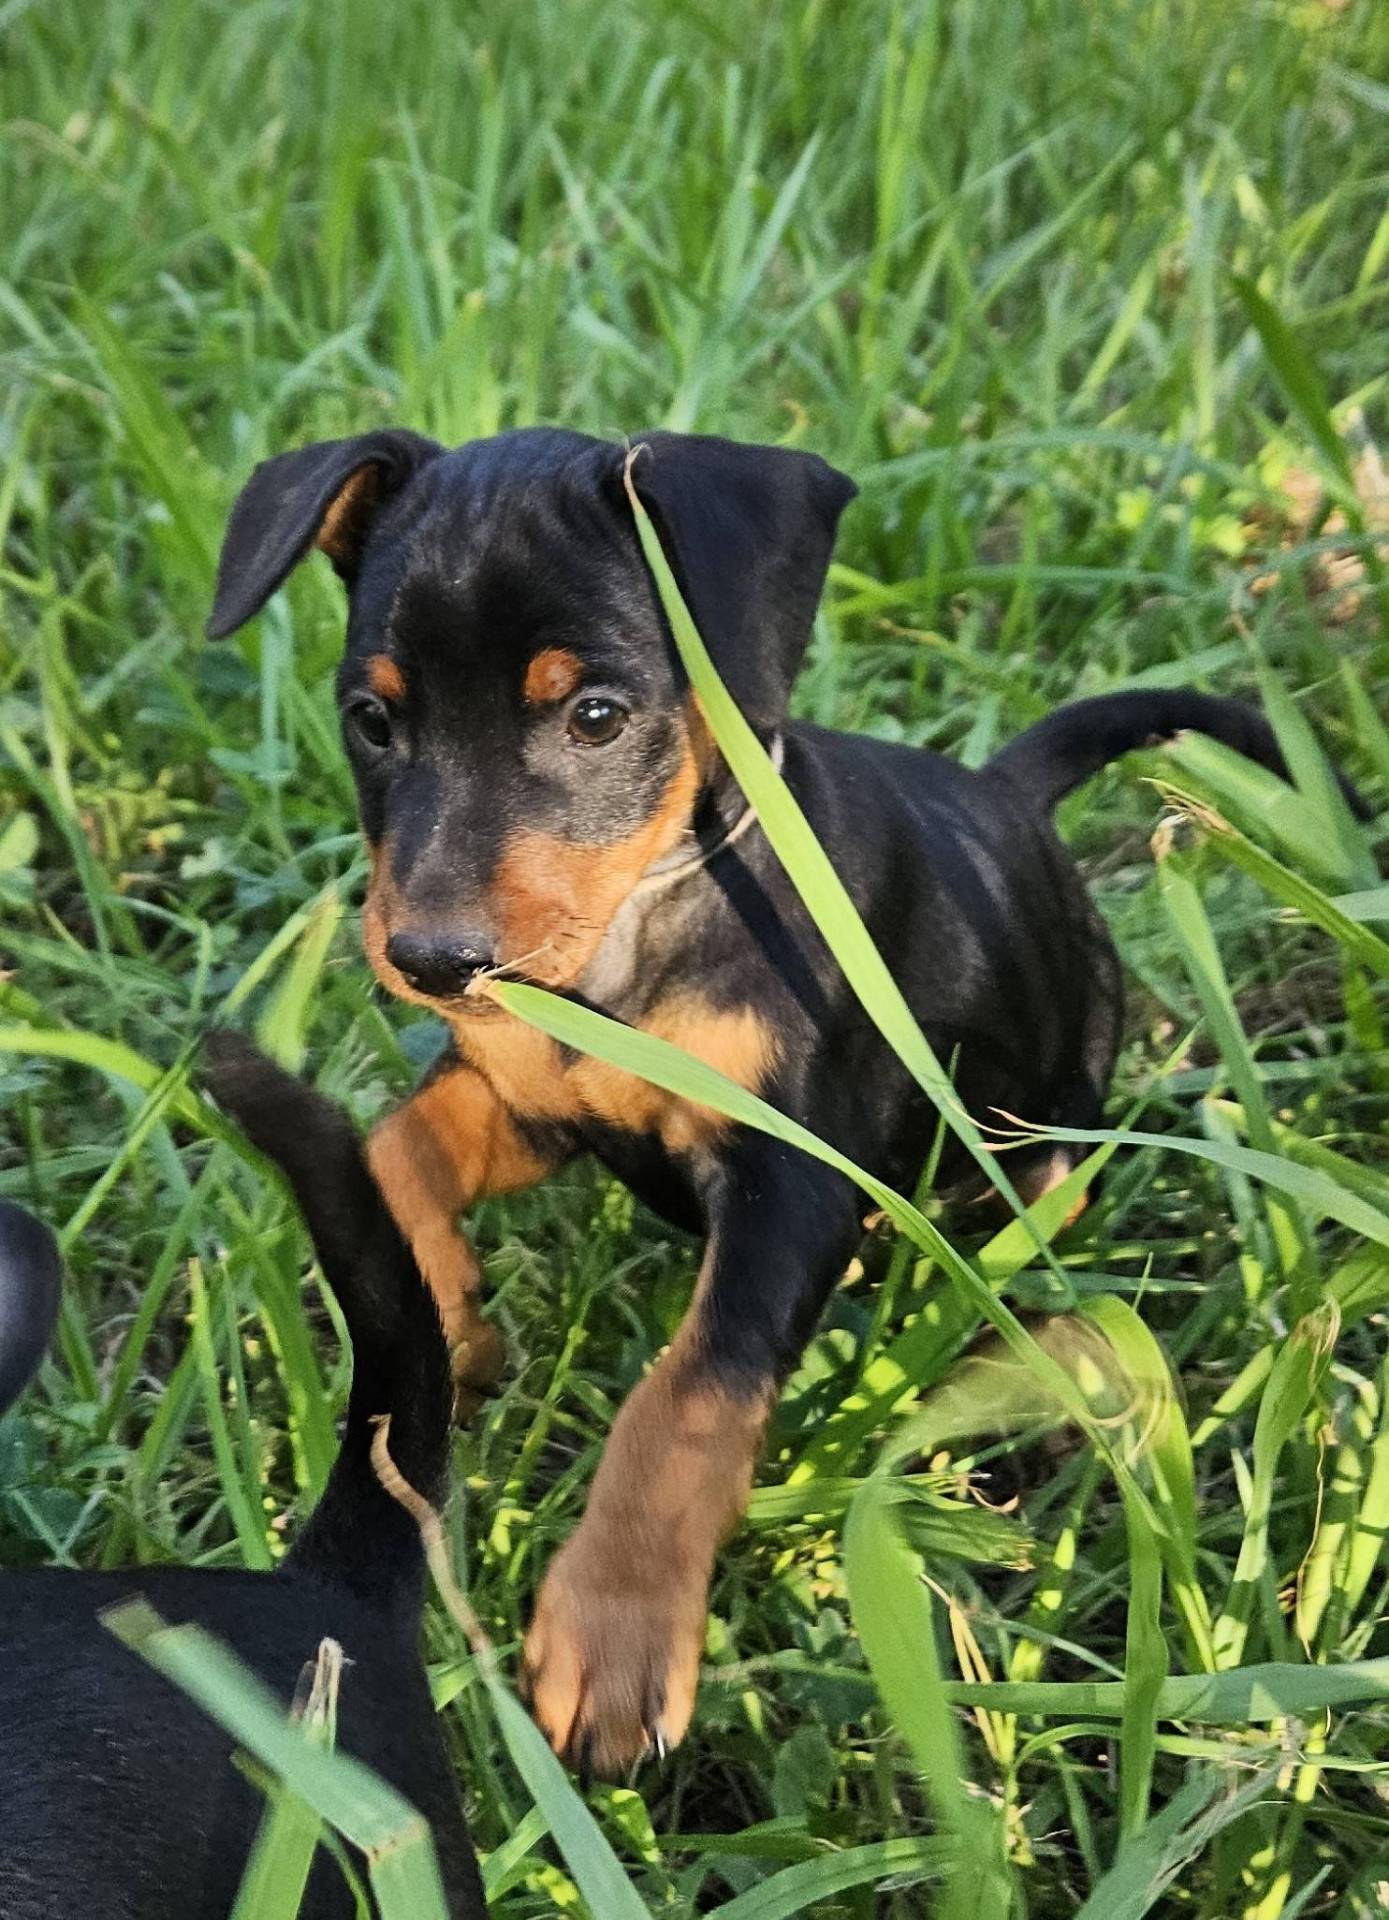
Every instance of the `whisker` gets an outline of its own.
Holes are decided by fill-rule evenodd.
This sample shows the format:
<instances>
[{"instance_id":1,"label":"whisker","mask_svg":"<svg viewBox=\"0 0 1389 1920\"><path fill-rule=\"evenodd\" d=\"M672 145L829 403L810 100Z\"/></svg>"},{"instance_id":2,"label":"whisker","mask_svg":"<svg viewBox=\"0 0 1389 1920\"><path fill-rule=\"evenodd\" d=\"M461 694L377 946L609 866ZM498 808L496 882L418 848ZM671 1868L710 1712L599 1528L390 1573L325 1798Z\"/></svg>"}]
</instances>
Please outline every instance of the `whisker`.
<instances>
[{"instance_id":1,"label":"whisker","mask_svg":"<svg viewBox=\"0 0 1389 1920\"><path fill-rule=\"evenodd\" d=\"M528 963L551 950L555 944L548 938L545 942L526 953L482 969L473 975L464 989L464 997L483 992L491 981L516 972Z\"/></svg>"}]
</instances>

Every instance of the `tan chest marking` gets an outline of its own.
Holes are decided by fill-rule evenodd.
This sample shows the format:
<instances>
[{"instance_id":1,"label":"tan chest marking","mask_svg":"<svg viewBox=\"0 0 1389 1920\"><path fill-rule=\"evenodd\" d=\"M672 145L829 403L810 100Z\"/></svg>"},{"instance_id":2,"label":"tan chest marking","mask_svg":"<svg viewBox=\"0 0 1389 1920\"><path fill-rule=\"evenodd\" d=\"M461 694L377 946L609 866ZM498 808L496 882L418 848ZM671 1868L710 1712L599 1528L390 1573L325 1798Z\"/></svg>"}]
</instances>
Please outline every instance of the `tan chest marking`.
<instances>
[{"instance_id":1,"label":"tan chest marking","mask_svg":"<svg viewBox=\"0 0 1389 1920\"><path fill-rule=\"evenodd\" d=\"M459 1051L488 1079L503 1102L521 1117L575 1124L591 1118L625 1130L657 1135L671 1154L691 1153L711 1144L733 1124L712 1109L659 1089L625 1070L586 1056L567 1064L554 1042L516 1019L508 1018L454 1024ZM640 1024L640 1029L675 1044L752 1092L759 1089L777 1060L778 1045L771 1027L753 1008L717 1009L700 997L681 995L660 1003Z\"/></svg>"}]
</instances>

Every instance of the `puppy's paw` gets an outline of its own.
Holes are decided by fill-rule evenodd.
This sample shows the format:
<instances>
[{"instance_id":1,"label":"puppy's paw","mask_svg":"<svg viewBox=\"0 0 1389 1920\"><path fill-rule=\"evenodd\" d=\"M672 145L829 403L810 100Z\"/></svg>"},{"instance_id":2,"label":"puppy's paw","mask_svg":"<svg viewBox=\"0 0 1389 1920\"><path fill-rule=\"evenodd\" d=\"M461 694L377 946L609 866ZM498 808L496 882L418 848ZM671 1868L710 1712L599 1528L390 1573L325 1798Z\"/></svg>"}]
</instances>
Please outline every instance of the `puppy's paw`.
<instances>
[{"instance_id":1,"label":"puppy's paw","mask_svg":"<svg viewBox=\"0 0 1389 1920\"><path fill-rule=\"evenodd\" d=\"M706 1618L707 1578L633 1565L620 1537L581 1527L553 1562L544 1580L524 1652L524 1686L533 1715L558 1755L580 1775L622 1780L649 1753L661 1756L684 1737L693 1711Z\"/></svg>"},{"instance_id":2,"label":"puppy's paw","mask_svg":"<svg viewBox=\"0 0 1389 1920\"><path fill-rule=\"evenodd\" d=\"M471 1420L494 1393L505 1366L506 1355L505 1342L497 1328L474 1313L451 1350L454 1385L454 1423L461 1425Z\"/></svg>"}]
</instances>

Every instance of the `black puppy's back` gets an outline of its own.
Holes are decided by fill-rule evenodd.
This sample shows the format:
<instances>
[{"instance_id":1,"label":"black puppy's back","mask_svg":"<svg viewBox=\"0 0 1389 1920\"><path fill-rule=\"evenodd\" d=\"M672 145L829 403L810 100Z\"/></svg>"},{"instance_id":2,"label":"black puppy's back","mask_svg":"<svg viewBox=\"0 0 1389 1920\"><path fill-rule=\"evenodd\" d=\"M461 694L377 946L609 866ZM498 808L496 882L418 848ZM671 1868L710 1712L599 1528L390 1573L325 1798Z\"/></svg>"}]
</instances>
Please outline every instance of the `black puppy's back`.
<instances>
[{"instance_id":1,"label":"black puppy's back","mask_svg":"<svg viewBox=\"0 0 1389 1920\"><path fill-rule=\"evenodd\" d=\"M347 1657L338 1695L337 1746L367 1763L424 1814L431 1825L452 1920L478 1920L484 1909L456 1785L417 1649L417 1624L395 1617L341 1587L300 1575L156 1567L115 1573L35 1569L0 1576L0 1914L7 1920L63 1920L98 1912L107 1920L221 1920L230 1910L266 1800L232 1763L230 1737L183 1694L114 1638L99 1618L104 1609L141 1596L169 1622L195 1622L228 1646L287 1704L324 1635L340 1642ZM356 1909L338 1865L319 1849L300 1920L347 1920Z\"/></svg>"},{"instance_id":2,"label":"black puppy's back","mask_svg":"<svg viewBox=\"0 0 1389 1920\"><path fill-rule=\"evenodd\" d=\"M418 1650L424 1571L418 1529L375 1478L368 1456L376 1415L391 1414L391 1452L402 1474L432 1500L442 1493L452 1419L448 1356L431 1298L367 1172L355 1131L334 1106L230 1036L211 1047L213 1083L223 1103L288 1176L354 1340L354 1378L343 1445L324 1494L278 1573L158 1567L109 1572L39 1569L0 1573L0 1920L63 1920L93 1911L117 1920L222 1920L232 1905L265 1800L232 1763L230 1736L105 1629L104 1609L139 1596L171 1623L197 1623L226 1643L287 1705L323 1637L339 1641L347 1657L338 1694L337 1745L375 1769L430 1821L452 1920L480 1920L486 1908L454 1777ZM56 1257L44 1228L9 1209L0 1218L0 1298L56 1301ZM336 1862L319 1848L301 1920L350 1920L357 1904ZM36 1282L34 1256L47 1247L49 1266Z\"/></svg>"}]
</instances>

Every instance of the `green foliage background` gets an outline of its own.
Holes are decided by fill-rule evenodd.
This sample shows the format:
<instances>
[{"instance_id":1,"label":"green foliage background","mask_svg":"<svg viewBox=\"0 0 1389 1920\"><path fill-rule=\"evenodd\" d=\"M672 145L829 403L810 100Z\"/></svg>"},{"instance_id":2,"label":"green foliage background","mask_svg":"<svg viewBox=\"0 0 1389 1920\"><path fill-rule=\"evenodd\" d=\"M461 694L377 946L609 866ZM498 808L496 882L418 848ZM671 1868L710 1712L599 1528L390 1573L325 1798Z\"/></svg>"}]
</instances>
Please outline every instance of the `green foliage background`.
<instances>
[{"instance_id":1,"label":"green foliage background","mask_svg":"<svg viewBox=\"0 0 1389 1920\"><path fill-rule=\"evenodd\" d=\"M330 696L341 603L326 566L308 566L250 636L217 648L199 639L224 511L251 462L292 442L396 420L454 440L543 419L616 435L660 424L812 445L860 479L798 705L811 717L977 758L1061 699L1118 685L1188 683L1285 698L1377 798L1385 792L1385 600L1370 534L1389 517L1380 457L1389 348L1389 13L1375 3L1022 5L702 1L381 6L8 3L0 20L0 1186L63 1228L71 1278L60 1352L0 1441L0 1559L269 1565L327 1469L347 1372L295 1227L230 1148L177 1118L170 1069L214 1016L257 1017L366 1120L406 1089L437 1043L433 1025L374 999L355 939L358 851ZM1327 814L1313 776L1279 803L1208 763L1159 769L1245 830L1180 826L1156 878L1148 841L1166 802L1139 778L1109 775L1062 814L1125 955L1132 1010L1112 1115L1157 1138L1114 1157L1102 1198L1059 1248L1074 1293L1128 1296L1178 1370L1195 1447L1196 1515L1158 1620L1175 1670L1196 1671L1193 1593L1240 1662L1330 1664L1384 1654L1386 1453L1382 1248L1337 1194L1389 1216L1381 890L1362 841ZM953 1355L934 1330L949 1284L904 1244L872 1248L787 1395L751 1523L723 1561L701 1710L689 1745L635 1794L596 1790L591 1802L646 1905L679 1915L744 1895L747 1913L919 1916L942 1866L911 1752L891 1736L848 1614L839 1514L900 1418ZM969 1773L1006 1822L1017 1910L1044 1920L1077 1912L1121 1851L1144 1904L1102 1910L1358 1920L1384 1910L1383 1709L1361 1698L1325 1717L1154 1722L1153 1804L1200 1823L1200 1769L1237 1763L1257 1783L1166 1890L1120 1786L1113 1719L994 1713L961 1723ZM460 1439L455 1541L473 1601L507 1657L544 1561L573 1521L614 1407L673 1329L694 1251L588 1168L478 1220L515 1372L487 1421ZM1147 1679L1122 1497L1078 1443L1013 1443L973 1455L974 1488L1037 1536L1042 1574L994 1565L964 1523L933 1512L929 1571L954 1604L943 1650L1018 1684ZM574 1883L501 1747L483 1688L433 1615L430 1642L498 1913L573 1911ZM1241 1140L1326 1183L1291 1197L1227 1150ZM1049 1275L1003 1260L1014 1307L1069 1305ZM1298 1373L1310 1330L1326 1333L1324 1362ZM1206 1160L1162 1148L1177 1135L1216 1149ZM967 1254L988 1226L944 1223Z\"/></svg>"}]
</instances>

